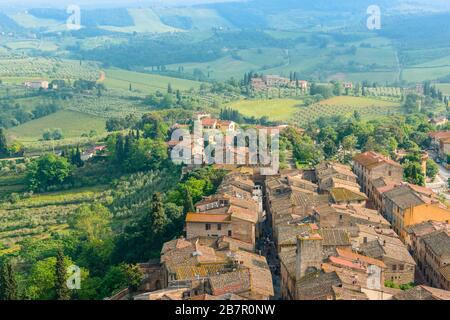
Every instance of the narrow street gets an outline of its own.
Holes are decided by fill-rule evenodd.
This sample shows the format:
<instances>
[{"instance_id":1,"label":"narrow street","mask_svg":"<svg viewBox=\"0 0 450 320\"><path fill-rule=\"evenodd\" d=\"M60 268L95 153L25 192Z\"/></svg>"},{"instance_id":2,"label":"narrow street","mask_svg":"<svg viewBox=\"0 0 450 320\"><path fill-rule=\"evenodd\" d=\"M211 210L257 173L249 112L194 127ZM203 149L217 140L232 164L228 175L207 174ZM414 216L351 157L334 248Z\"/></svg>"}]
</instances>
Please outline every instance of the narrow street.
<instances>
[{"instance_id":1,"label":"narrow street","mask_svg":"<svg viewBox=\"0 0 450 320\"><path fill-rule=\"evenodd\" d=\"M439 171L435 179L435 181L426 184L427 187L432 189L435 193L439 194L443 194L447 200L450 200L450 194L448 194L447 189L448 180L450 177L450 171L445 168L442 164L443 163L437 163L439 170ZM435 151L428 150L430 151L428 151L430 158L431 158L436 161L437 159L437 155Z\"/></svg>"},{"instance_id":2,"label":"narrow street","mask_svg":"<svg viewBox=\"0 0 450 320\"><path fill-rule=\"evenodd\" d=\"M264 206L264 210L266 211L267 217L263 224L261 233L262 235L257 242L257 250L259 250L261 255L265 256L268 264L270 268L272 275L274 291L274 296L272 300L281 300L281 283L280 266L280 262L277 256L277 252L273 238L272 230L270 222L270 218L268 215L268 211L266 207L265 197L266 197L264 188L264 193L263 200Z\"/></svg>"}]
</instances>

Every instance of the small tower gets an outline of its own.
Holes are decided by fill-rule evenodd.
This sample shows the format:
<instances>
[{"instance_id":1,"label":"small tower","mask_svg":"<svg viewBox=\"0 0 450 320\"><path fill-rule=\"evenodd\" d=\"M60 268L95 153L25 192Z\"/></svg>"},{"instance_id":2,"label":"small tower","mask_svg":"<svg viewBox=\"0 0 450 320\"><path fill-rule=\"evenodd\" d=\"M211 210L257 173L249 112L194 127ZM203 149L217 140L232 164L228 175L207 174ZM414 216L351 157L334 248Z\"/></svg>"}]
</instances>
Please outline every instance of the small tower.
<instances>
[{"instance_id":1,"label":"small tower","mask_svg":"<svg viewBox=\"0 0 450 320\"><path fill-rule=\"evenodd\" d=\"M296 267L296 280L298 280L302 277L309 273L317 271L321 269L321 265L323 260L323 238L319 234L315 233L303 233L297 237Z\"/></svg>"}]
</instances>

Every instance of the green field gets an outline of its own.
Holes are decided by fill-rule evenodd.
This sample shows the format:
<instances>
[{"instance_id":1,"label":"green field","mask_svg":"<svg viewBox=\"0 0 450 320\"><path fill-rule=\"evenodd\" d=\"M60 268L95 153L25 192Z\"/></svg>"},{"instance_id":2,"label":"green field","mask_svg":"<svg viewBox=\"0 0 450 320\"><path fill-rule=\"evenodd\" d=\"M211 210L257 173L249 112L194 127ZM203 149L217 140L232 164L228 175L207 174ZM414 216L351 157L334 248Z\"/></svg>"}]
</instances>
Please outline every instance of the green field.
<instances>
[{"instance_id":1,"label":"green field","mask_svg":"<svg viewBox=\"0 0 450 320\"><path fill-rule=\"evenodd\" d=\"M153 33L158 33L180 31L180 30L164 24L151 8L135 8L133 9L128 9L129 14L133 18L134 22L134 26L125 27L105 26L101 26L102 29L119 32L123 32L130 33L134 32Z\"/></svg>"},{"instance_id":2,"label":"green field","mask_svg":"<svg viewBox=\"0 0 450 320\"><path fill-rule=\"evenodd\" d=\"M88 133L92 130L96 130L98 134L105 132L105 125L106 119L96 117L83 113L67 110L62 110L51 115L28 122L16 127L11 128L7 132L9 136L25 142L32 141L36 141L42 138L43 133L46 129L61 128L65 138L73 138L80 137L84 133Z\"/></svg>"},{"instance_id":3,"label":"green field","mask_svg":"<svg viewBox=\"0 0 450 320\"><path fill-rule=\"evenodd\" d=\"M137 90L143 93L149 93L157 91L166 91L169 83L170 83L173 89L188 90L192 88L197 89L201 86L201 82L194 81L163 76L152 74L142 73L129 71L118 69L106 69L106 79L104 83L106 87L111 89L126 90L128 91L131 83L132 87L132 90Z\"/></svg>"},{"instance_id":4,"label":"green field","mask_svg":"<svg viewBox=\"0 0 450 320\"><path fill-rule=\"evenodd\" d=\"M399 102L386 101L382 100L360 97L344 96L341 96L321 101L319 103L303 108L293 116L293 121L300 125L305 125L321 117L340 115L343 116L349 116L353 115L355 111L359 113L361 117L367 120L374 119L383 116L395 114L401 112L401 107Z\"/></svg>"},{"instance_id":5,"label":"green field","mask_svg":"<svg viewBox=\"0 0 450 320\"><path fill-rule=\"evenodd\" d=\"M58 50L58 46L54 43L50 41L30 40L25 40L23 41L11 41L6 43L5 46L13 50L31 50L52 51L56 51Z\"/></svg>"},{"instance_id":6,"label":"green field","mask_svg":"<svg viewBox=\"0 0 450 320\"><path fill-rule=\"evenodd\" d=\"M216 10L212 9L197 7L198 8L181 7L179 8L155 8L154 10L158 15L161 19L170 17L171 18L184 17L190 20L192 24L191 28L194 29L204 30L208 30L212 28L224 27L232 27L232 25L229 21L222 17L220 15Z\"/></svg>"},{"instance_id":7,"label":"green field","mask_svg":"<svg viewBox=\"0 0 450 320\"><path fill-rule=\"evenodd\" d=\"M2 222L0 226L0 246L5 248L0 250L0 255L14 252L20 249L19 242L27 238L32 238L43 239L49 237L52 232L62 232L68 227L66 223L69 216L82 204L89 204L96 201L100 201L103 197L103 193L106 189L105 185L96 187L75 189L68 191L54 192L34 195L21 199L14 203L4 202L0 206L0 221Z\"/></svg>"},{"instance_id":8,"label":"green field","mask_svg":"<svg viewBox=\"0 0 450 320\"><path fill-rule=\"evenodd\" d=\"M20 83L26 80L32 80L38 78L50 80L52 79L79 80L77 79L96 80L99 78L100 70L95 62L82 62L80 66L80 61L70 60L64 60L53 58L45 58L23 57L25 58L4 59L0 59L0 76L3 82L8 83Z\"/></svg>"},{"instance_id":9,"label":"green field","mask_svg":"<svg viewBox=\"0 0 450 320\"><path fill-rule=\"evenodd\" d=\"M58 31L66 29L66 24L50 19L44 19L38 18L26 12L19 12L9 16L17 23L23 27L28 28L44 28L50 31Z\"/></svg>"},{"instance_id":10,"label":"green field","mask_svg":"<svg viewBox=\"0 0 450 320\"><path fill-rule=\"evenodd\" d=\"M302 101L293 99L274 99L272 100L245 100L233 103L227 106L233 109L237 110L246 116L253 116L259 118L265 116L269 117L269 119L276 121L286 121L290 120L295 112L299 111Z\"/></svg>"},{"instance_id":11,"label":"green field","mask_svg":"<svg viewBox=\"0 0 450 320\"><path fill-rule=\"evenodd\" d=\"M436 87L440 90L441 90L443 94L448 96L449 94L450 96L450 83L440 83L436 84Z\"/></svg>"},{"instance_id":12,"label":"green field","mask_svg":"<svg viewBox=\"0 0 450 320\"><path fill-rule=\"evenodd\" d=\"M396 102L386 101L381 100L362 97L346 96L338 96L332 98L320 101L317 105L323 106L332 105L339 105L364 108L365 107L398 107L400 104Z\"/></svg>"}]
</instances>

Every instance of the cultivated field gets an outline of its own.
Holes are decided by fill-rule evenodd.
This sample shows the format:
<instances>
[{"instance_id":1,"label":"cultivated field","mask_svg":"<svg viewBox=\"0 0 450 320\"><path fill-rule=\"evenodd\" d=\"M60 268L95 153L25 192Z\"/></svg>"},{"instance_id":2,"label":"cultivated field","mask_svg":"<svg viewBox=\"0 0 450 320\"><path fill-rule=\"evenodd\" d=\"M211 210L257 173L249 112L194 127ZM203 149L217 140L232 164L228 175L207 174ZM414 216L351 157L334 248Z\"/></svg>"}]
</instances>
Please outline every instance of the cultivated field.
<instances>
[{"instance_id":1,"label":"cultivated field","mask_svg":"<svg viewBox=\"0 0 450 320\"><path fill-rule=\"evenodd\" d=\"M49 237L51 233L60 232L67 228L66 221L76 208L85 203L89 204L93 202L100 201L104 195L105 187L99 186L90 188L84 188L52 193L33 195L27 198L21 199L14 203L4 202L0 205L0 256L7 253L11 253L20 249L17 243L25 239L30 237L42 239Z\"/></svg>"},{"instance_id":2,"label":"cultivated field","mask_svg":"<svg viewBox=\"0 0 450 320\"><path fill-rule=\"evenodd\" d=\"M288 99L274 99L272 100L250 100L238 101L227 106L231 108L237 110L244 115L249 117L253 116L257 118L261 117L266 116L271 120L278 121L276 120L284 121L288 121L292 119L293 114L299 111L302 104L302 100Z\"/></svg>"},{"instance_id":3,"label":"cultivated field","mask_svg":"<svg viewBox=\"0 0 450 320\"><path fill-rule=\"evenodd\" d=\"M65 138L72 138L81 137L82 134L89 134L90 130L94 130L99 134L105 132L105 125L106 119L92 116L84 113L68 110L62 110L48 116L34 120L12 128L7 131L8 135L22 141L37 141L42 138L42 135L45 129L51 129L58 128L62 129L63 134Z\"/></svg>"},{"instance_id":4,"label":"cultivated field","mask_svg":"<svg viewBox=\"0 0 450 320\"><path fill-rule=\"evenodd\" d=\"M104 82L107 88L119 90L127 90L128 92L131 83L132 90L147 94L157 91L166 91L169 83L170 83L173 89L188 90L192 88L197 89L201 86L201 82L194 81L163 76L152 74L142 73L129 71L118 69L106 69L106 79Z\"/></svg>"},{"instance_id":5,"label":"cultivated field","mask_svg":"<svg viewBox=\"0 0 450 320\"><path fill-rule=\"evenodd\" d=\"M301 108L301 110L294 115L294 121L300 125L305 125L312 121L313 121L320 117L337 115L348 116L352 115L356 111L360 114L362 118L371 119L385 115L389 115L401 112L400 103L396 102L379 100L375 99L359 97L352 97L341 96L321 101L319 103L306 107Z\"/></svg>"},{"instance_id":6,"label":"cultivated field","mask_svg":"<svg viewBox=\"0 0 450 320\"><path fill-rule=\"evenodd\" d=\"M81 79L92 80L97 80L99 77L100 71L96 63L88 62L82 62L71 60L63 60L51 58L30 58L5 59L0 59L0 77L3 82L20 84L27 80L42 78L48 80L54 79L75 80Z\"/></svg>"}]
</instances>

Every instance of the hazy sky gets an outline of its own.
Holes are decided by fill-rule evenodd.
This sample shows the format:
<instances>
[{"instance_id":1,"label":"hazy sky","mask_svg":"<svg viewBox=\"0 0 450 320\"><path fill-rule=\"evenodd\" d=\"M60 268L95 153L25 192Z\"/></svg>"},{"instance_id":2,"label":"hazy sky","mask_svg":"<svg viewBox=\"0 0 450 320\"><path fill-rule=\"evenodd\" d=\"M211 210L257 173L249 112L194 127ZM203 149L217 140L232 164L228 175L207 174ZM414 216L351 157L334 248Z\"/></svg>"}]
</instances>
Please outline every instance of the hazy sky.
<instances>
[{"instance_id":1,"label":"hazy sky","mask_svg":"<svg viewBox=\"0 0 450 320\"><path fill-rule=\"evenodd\" d=\"M190 5L195 4L219 2L239 1L241 0L0 0L0 5L4 7L6 6L19 7L25 6L28 7L57 7L66 6L69 4L77 4L81 6L136 6L140 5L144 6L149 5Z\"/></svg>"}]
</instances>

